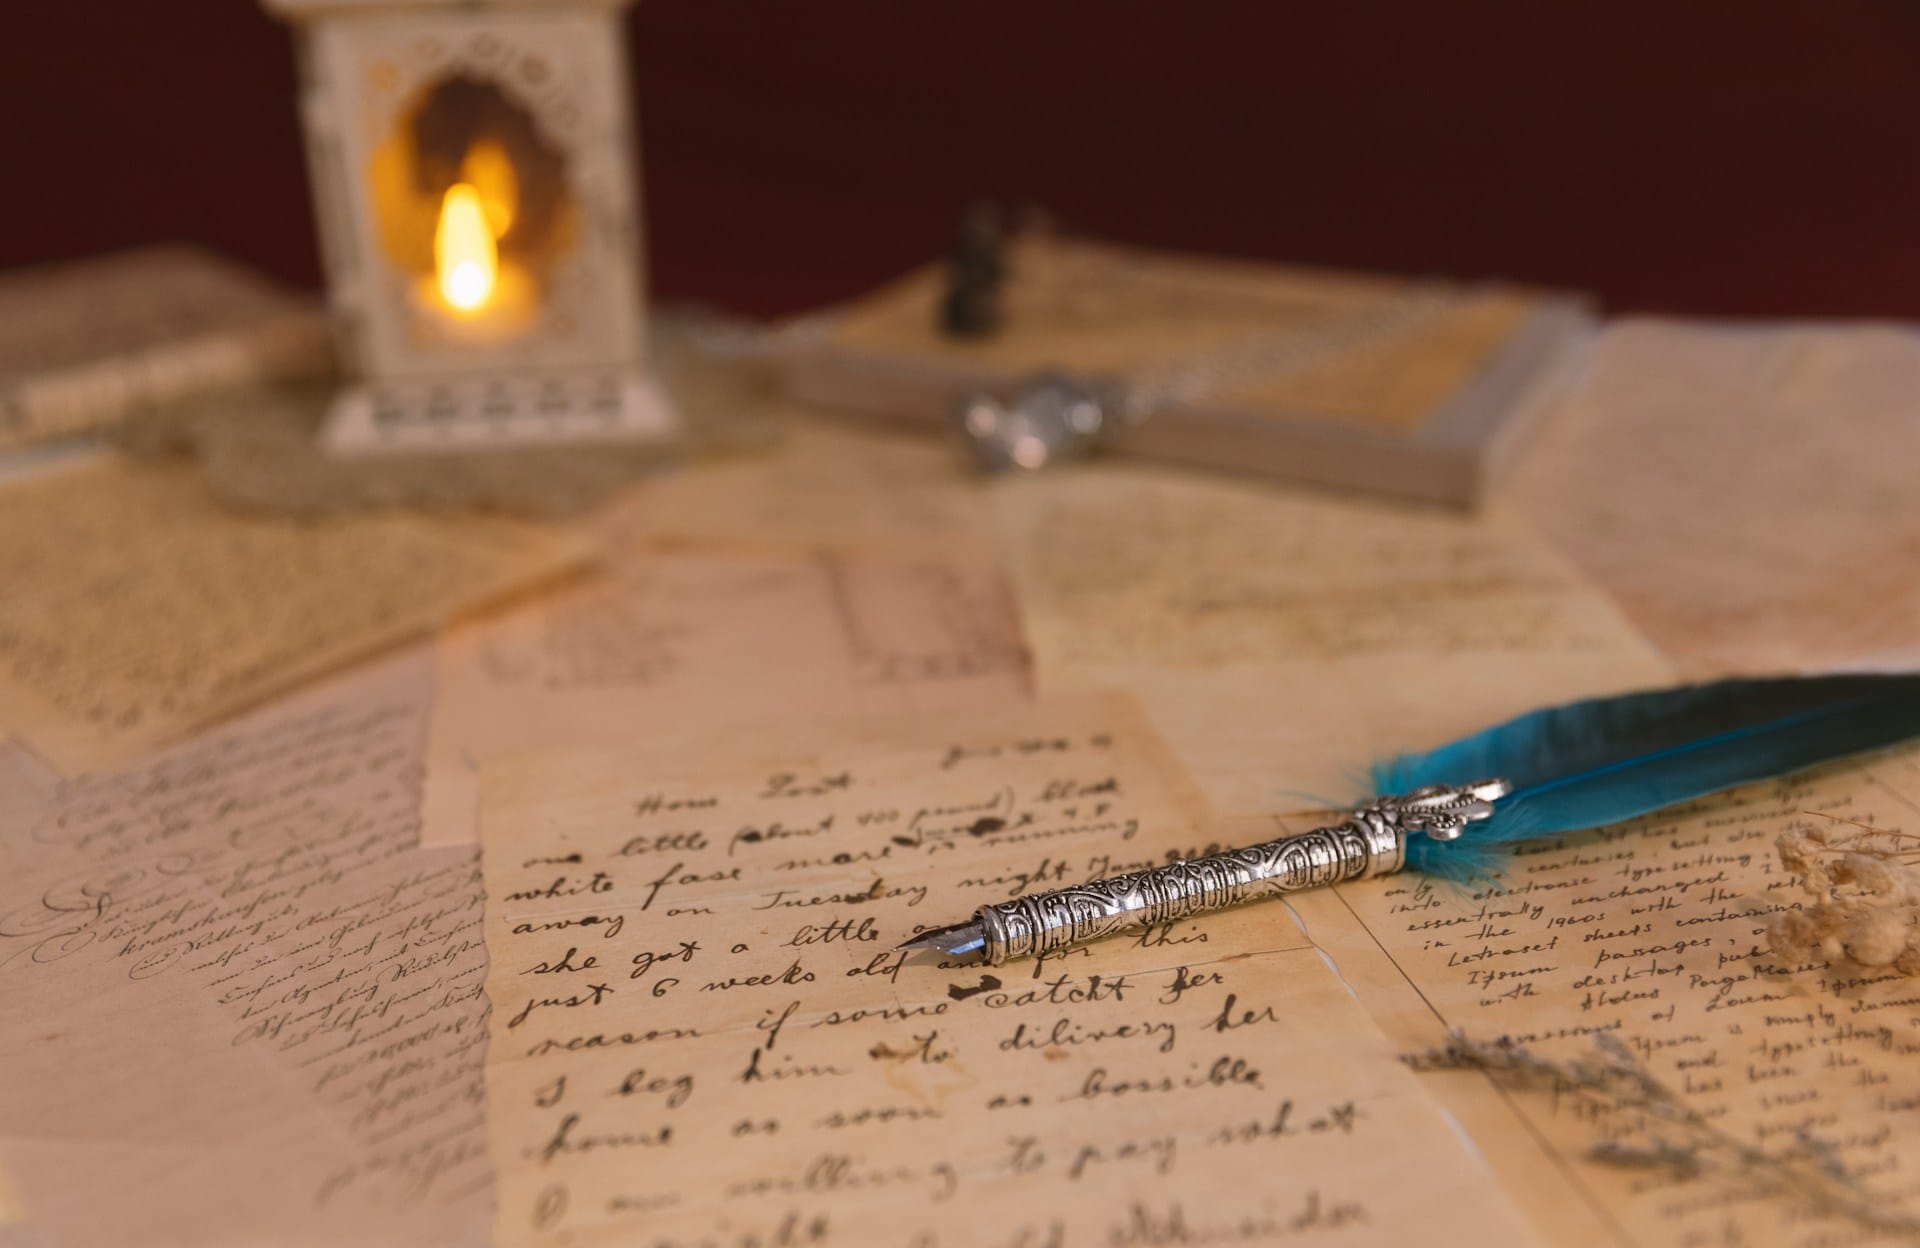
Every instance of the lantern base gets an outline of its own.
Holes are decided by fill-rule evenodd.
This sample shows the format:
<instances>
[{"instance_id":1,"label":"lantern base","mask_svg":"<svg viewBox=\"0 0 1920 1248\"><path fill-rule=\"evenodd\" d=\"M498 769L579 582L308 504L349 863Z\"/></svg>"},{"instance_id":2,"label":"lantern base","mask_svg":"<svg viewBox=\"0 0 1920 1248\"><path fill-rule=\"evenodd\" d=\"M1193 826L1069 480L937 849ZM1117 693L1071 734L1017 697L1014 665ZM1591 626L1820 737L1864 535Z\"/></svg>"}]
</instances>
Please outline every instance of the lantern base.
<instances>
[{"instance_id":1,"label":"lantern base","mask_svg":"<svg viewBox=\"0 0 1920 1248\"><path fill-rule=\"evenodd\" d=\"M679 424L668 398L654 382L632 373L570 373L366 382L345 389L333 400L321 442L330 453L343 456L448 452L501 448L661 441L675 434Z\"/></svg>"}]
</instances>

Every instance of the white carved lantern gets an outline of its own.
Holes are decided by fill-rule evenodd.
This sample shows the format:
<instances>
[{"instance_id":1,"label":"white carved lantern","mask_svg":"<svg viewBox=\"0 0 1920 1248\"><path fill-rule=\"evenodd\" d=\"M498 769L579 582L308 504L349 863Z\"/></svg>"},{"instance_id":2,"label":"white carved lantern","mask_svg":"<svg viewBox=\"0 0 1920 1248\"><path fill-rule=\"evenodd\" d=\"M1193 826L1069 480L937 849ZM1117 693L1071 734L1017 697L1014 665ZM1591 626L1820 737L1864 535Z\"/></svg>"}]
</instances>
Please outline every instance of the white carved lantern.
<instances>
[{"instance_id":1,"label":"white carved lantern","mask_svg":"<svg viewBox=\"0 0 1920 1248\"><path fill-rule=\"evenodd\" d=\"M672 430L671 412L647 372L630 105L620 23L625 0L411 0L266 0L298 29L303 83L302 108L337 344L350 383L335 400L325 437L340 451L403 450L660 437Z\"/></svg>"}]
</instances>

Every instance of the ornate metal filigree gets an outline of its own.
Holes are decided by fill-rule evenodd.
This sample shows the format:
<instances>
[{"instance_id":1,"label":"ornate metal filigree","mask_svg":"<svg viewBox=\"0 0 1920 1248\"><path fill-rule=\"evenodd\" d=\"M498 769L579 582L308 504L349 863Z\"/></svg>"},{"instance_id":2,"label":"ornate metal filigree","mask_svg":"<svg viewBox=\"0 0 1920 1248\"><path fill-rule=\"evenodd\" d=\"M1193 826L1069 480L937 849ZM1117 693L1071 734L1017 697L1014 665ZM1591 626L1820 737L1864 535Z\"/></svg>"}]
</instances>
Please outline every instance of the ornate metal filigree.
<instances>
[{"instance_id":1,"label":"ornate metal filigree","mask_svg":"<svg viewBox=\"0 0 1920 1248\"><path fill-rule=\"evenodd\" d=\"M985 938L985 962L996 965L1015 958L1042 955L1117 932L1177 920L1272 895L1394 872L1404 865L1407 834L1420 833L1451 840L1466 823L1492 814L1492 802L1509 790L1504 781L1485 781L1460 787L1431 786L1401 796L1380 798L1353 812L1347 821L1251 846L982 907L975 916Z\"/></svg>"},{"instance_id":2,"label":"ornate metal filigree","mask_svg":"<svg viewBox=\"0 0 1920 1248\"><path fill-rule=\"evenodd\" d=\"M1409 833L1419 832L1441 841L1457 839L1468 823L1487 818L1494 812L1493 802L1511 792L1511 785L1506 780L1490 779L1461 786L1429 785L1403 795L1377 798L1360 813L1376 813Z\"/></svg>"}]
</instances>

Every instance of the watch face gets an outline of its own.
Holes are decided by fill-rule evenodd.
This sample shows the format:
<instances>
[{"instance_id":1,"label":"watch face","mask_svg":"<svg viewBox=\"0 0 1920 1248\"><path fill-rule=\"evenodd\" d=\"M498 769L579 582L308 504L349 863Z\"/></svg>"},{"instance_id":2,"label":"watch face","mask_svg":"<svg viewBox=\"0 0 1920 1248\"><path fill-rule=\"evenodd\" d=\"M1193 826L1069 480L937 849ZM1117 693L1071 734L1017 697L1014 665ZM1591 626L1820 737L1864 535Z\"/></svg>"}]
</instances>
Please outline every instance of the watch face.
<instances>
[{"instance_id":1,"label":"watch face","mask_svg":"<svg viewBox=\"0 0 1920 1248\"><path fill-rule=\"evenodd\" d=\"M1101 400L1094 392L1061 375L1044 375L1004 401L986 393L971 394L961 402L956 420L981 466L992 471L1040 469L1056 462L1082 457L1094 448L1107 426L1107 417Z\"/></svg>"}]
</instances>

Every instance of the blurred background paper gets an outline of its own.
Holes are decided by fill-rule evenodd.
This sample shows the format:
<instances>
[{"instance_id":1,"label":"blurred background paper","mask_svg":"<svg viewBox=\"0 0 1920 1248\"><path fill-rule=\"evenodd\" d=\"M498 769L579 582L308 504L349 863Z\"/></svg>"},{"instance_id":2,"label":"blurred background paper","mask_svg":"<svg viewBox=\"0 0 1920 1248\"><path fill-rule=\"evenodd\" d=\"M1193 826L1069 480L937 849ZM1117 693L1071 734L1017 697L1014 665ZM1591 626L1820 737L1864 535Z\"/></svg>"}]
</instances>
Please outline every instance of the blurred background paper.
<instances>
[{"instance_id":1,"label":"blurred background paper","mask_svg":"<svg viewBox=\"0 0 1920 1248\"><path fill-rule=\"evenodd\" d=\"M316 301L207 251L181 246L158 246L6 274L0 281L0 449L112 427L158 405L249 382L324 374L330 366L326 328Z\"/></svg>"},{"instance_id":2,"label":"blurred background paper","mask_svg":"<svg viewBox=\"0 0 1920 1248\"><path fill-rule=\"evenodd\" d=\"M27 1217L25 1207L9 1184L4 1169L0 1169L0 1227L26 1221Z\"/></svg>"},{"instance_id":3,"label":"blurred background paper","mask_svg":"<svg viewBox=\"0 0 1920 1248\"><path fill-rule=\"evenodd\" d=\"M773 401L770 410L785 417L783 441L771 453L699 463L655 479L608 508L596 522L599 531L632 539L702 539L758 544L896 548L923 555L947 551L991 557L999 550L985 484L965 472L962 449L941 439L801 415L792 404Z\"/></svg>"},{"instance_id":4,"label":"blurred background paper","mask_svg":"<svg viewBox=\"0 0 1920 1248\"><path fill-rule=\"evenodd\" d=\"M995 492L1040 693L1120 687L1136 693L1222 815L1294 810L1320 803L1341 804L1368 792L1367 765L1398 750L1428 746L1539 705L1662 682L1667 668L1658 654L1518 516L1496 509L1475 518L1415 505L1280 490L1143 466L1108 464L1000 485Z\"/></svg>"},{"instance_id":5,"label":"blurred background paper","mask_svg":"<svg viewBox=\"0 0 1920 1248\"><path fill-rule=\"evenodd\" d=\"M37 825L56 800L62 778L46 762L18 743L0 741L0 791L7 795L10 819L0 823L0 873L26 872L35 855L33 842L25 830Z\"/></svg>"},{"instance_id":6,"label":"blurred background paper","mask_svg":"<svg viewBox=\"0 0 1920 1248\"><path fill-rule=\"evenodd\" d=\"M345 662L430 630L452 615L531 587L586 561L592 548L564 531L498 520L386 512L308 523L229 512L211 498L190 468L171 465L136 466L114 455L56 467L0 488L0 725L64 771L121 762Z\"/></svg>"},{"instance_id":7,"label":"blurred background paper","mask_svg":"<svg viewBox=\"0 0 1920 1248\"><path fill-rule=\"evenodd\" d=\"M417 652L325 684L192 744L129 768L18 796L14 774L0 772L0 840L34 849L31 861L0 879L0 1039L9 1057L0 1088L0 1165L30 1203L30 1231L54 1245L282 1245L303 1248L481 1245L491 1202L480 1096L484 968L477 866L470 851L415 852L418 776L430 674Z\"/></svg>"},{"instance_id":8,"label":"blurred background paper","mask_svg":"<svg viewBox=\"0 0 1920 1248\"><path fill-rule=\"evenodd\" d=\"M441 640L421 838L426 845L475 842L476 767L490 757L540 748L640 740L667 741L709 727L878 711L969 707L1025 699L1030 685L1016 608L1003 578L991 563L915 556L899 551L697 545L650 552L628 547L609 558L609 575L454 629Z\"/></svg>"},{"instance_id":9,"label":"blurred background paper","mask_svg":"<svg viewBox=\"0 0 1920 1248\"><path fill-rule=\"evenodd\" d=\"M1635 319L1609 325L1507 487L1512 501L1624 608L1639 629L1689 673L1820 669L1913 647L1920 625L1920 340L1909 327L1741 326Z\"/></svg>"}]
</instances>

